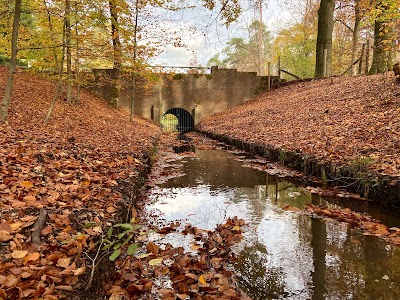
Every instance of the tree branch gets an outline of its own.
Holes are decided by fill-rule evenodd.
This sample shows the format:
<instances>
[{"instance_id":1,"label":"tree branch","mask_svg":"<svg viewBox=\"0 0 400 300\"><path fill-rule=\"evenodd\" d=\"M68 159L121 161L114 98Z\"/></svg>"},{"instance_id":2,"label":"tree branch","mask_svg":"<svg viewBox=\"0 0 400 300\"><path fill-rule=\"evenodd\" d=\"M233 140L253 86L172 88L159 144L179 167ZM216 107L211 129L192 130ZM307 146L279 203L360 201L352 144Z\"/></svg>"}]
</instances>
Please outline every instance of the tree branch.
<instances>
[{"instance_id":1,"label":"tree branch","mask_svg":"<svg viewBox=\"0 0 400 300\"><path fill-rule=\"evenodd\" d=\"M335 18L335 22L336 21L341 23L352 32L354 32L354 30L342 20Z\"/></svg>"},{"instance_id":2,"label":"tree branch","mask_svg":"<svg viewBox=\"0 0 400 300\"><path fill-rule=\"evenodd\" d=\"M33 47L19 48L18 51L29 50L34 50L49 49L61 47L64 45L62 44L57 44L59 45L47 46L43 46Z\"/></svg>"},{"instance_id":3,"label":"tree branch","mask_svg":"<svg viewBox=\"0 0 400 300\"><path fill-rule=\"evenodd\" d=\"M32 241L34 244L39 245L41 244L40 235L42 229L44 224L45 224L47 217L47 213L45 208L41 208L40 210L38 219L34 225L32 235Z\"/></svg>"}]
</instances>

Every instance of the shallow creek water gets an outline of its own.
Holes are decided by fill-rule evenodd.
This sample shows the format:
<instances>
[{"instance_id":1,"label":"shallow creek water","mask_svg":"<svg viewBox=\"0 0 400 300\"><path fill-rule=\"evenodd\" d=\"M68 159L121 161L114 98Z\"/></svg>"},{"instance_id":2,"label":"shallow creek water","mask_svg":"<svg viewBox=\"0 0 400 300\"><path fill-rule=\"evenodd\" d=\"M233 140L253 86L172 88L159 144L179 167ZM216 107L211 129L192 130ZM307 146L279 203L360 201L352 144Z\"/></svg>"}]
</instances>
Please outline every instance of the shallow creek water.
<instances>
[{"instance_id":1,"label":"shallow creek water","mask_svg":"<svg viewBox=\"0 0 400 300\"><path fill-rule=\"evenodd\" d=\"M180 220L201 228L212 229L227 217L237 216L246 220L248 226L244 227L245 240L237 249L237 260L232 264L241 288L253 299L400 299L400 247L389 244L375 237L363 235L346 224L331 220L325 221L298 213L283 211L280 207L290 205L301 207L306 203L327 204L325 200L290 182L244 166L244 162L239 160L237 156L221 150L196 150L197 157L183 159L176 162L178 170L186 175L171 179L153 190L151 197L154 201L147 209L159 211L164 218L169 221ZM392 226L399 226L399 219L390 215L379 213ZM182 240L177 243L188 243Z\"/></svg>"}]
</instances>

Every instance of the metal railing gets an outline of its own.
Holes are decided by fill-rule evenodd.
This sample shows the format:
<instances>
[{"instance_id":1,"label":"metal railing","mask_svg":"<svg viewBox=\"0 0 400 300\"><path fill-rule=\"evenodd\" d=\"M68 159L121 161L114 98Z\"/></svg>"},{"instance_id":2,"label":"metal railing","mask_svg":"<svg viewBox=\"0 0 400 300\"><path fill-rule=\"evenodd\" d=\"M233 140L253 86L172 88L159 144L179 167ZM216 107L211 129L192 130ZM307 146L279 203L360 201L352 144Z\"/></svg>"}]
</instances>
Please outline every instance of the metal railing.
<instances>
[{"instance_id":1,"label":"metal railing","mask_svg":"<svg viewBox=\"0 0 400 300\"><path fill-rule=\"evenodd\" d=\"M155 65L153 66L146 67L154 73L165 74L211 74L211 67L191 66L173 66L159 65Z\"/></svg>"}]
</instances>

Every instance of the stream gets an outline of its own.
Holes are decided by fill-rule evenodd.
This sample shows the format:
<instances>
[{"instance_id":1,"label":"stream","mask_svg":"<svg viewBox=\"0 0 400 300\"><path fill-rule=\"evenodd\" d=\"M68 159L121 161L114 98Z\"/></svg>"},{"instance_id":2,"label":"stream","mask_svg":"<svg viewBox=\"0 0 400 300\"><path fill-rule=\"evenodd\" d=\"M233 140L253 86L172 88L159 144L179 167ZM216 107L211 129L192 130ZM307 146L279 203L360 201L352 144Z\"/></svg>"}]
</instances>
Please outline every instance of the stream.
<instances>
[{"instance_id":1,"label":"stream","mask_svg":"<svg viewBox=\"0 0 400 300\"><path fill-rule=\"evenodd\" d=\"M237 216L244 219L247 224L244 230L245 240L235 249L237 257L232 264L240 286L252 299L400 299L400 247L386 242L376 237L365 235L342 222L315 218L299 213L281 210L282 206L289 205L301 208L308 203L335 206L319 196L311 193L295 183L246 166L244 158L222 150L196 150L196 157L185 157L175 162L173 168L185 175L173 178L153 189L150 196L152 200L147 209L152 212L157 212L167 221L178 221L206 229L212 229L229 217ZM349 206L372 214L389 226L400 226L398 215L376 210L349 202ZM169 239L177 246L183 246L187 241L176 236Z\"/></svg>"}]
</instances>

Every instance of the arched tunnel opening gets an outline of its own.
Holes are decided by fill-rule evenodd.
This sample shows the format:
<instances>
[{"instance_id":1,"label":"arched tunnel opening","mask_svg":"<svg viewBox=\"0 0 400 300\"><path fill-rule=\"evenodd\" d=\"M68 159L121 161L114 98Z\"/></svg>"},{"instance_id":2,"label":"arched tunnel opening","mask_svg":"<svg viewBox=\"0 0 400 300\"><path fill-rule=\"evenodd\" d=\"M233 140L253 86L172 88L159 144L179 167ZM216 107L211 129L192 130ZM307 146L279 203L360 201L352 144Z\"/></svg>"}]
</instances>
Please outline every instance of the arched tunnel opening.
<instances>
[{"instance_id":1,"label":"arched tunnel opening","mask_svg":"<svg viewBox=\"0 0 400 300\"><path fill-rule=\"evenodd\" d=\"M161 124L164 130L167 131L178 131L182 133L192 131L194 128L194 119L192 115L186 110L181 108L173 108L165 112L161 120Z\"/></svg>"}]
</instances>

